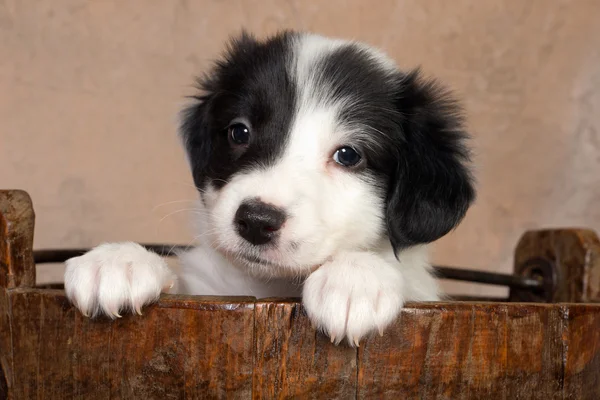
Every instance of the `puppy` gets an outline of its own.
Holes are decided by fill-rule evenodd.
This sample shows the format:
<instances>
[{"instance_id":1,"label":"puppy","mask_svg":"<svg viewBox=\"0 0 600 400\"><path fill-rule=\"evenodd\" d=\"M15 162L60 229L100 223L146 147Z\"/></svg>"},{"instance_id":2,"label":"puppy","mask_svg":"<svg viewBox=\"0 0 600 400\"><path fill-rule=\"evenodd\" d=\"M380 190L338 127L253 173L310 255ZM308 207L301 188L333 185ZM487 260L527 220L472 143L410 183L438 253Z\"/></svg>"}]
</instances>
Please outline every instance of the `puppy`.
<instances>
[{"instance_id":1,"label":"puppy","mask_svg":"<svg viewBox=\"0 0 600 400\"><path fill-rule=\"evenodd\" d=\"M199 82L200 92L183 114L180 132L200 200L200 246L180 256L181 272L176 278L161 258L134 243L104 244L66 263L65 288L69 299L88 317L101 313L118 318L123 311L138 311L165 291L200 295L301 296L309 318L337 344L345 338L353 346L372 330L381 332L393 321L406 301L437 301L438 288L427 257L427 244L449 233L461 220L475 197L468 150L459 108L448 92L435 82L422 79L417 71L403 72L381 52L363 44L296 32L284 32L261 42L246 33L232 40L225 54Z\"/></svg>"}]
</instances>

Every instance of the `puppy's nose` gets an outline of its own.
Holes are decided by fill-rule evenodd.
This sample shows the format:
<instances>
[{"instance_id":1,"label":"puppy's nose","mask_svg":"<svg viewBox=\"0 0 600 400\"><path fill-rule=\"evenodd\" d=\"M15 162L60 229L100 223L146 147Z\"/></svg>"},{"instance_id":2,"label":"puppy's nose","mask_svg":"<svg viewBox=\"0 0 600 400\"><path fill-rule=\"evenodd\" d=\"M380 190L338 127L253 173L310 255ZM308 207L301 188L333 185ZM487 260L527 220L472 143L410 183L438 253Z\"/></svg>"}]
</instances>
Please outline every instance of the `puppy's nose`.
<instances>
[{"instance_id":1,"label":"puppy's nose","mask_svg":"<svg viewBox=\"0 0 600 400\"><path fill-rule=\"evenodd\" d=\"M237 231L240 236L249 242L255 245L267 244L277 237L279 231L286 219L285 213L280 209L276 207L257 200L243 202L238 209L234 218L234 223Z\"/></svg>"}]
</instances>

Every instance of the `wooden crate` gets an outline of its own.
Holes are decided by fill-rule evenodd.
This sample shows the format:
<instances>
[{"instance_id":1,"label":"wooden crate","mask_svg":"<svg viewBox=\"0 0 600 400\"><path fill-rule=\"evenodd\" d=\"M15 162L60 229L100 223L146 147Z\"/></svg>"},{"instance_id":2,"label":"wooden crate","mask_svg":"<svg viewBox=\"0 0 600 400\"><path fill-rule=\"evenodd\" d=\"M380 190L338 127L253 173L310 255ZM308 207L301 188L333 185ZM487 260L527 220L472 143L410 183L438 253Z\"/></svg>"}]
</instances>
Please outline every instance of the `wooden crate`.
<instances>
[{"instance_id":1,"label":"wooden crate","mask_svg":"<svg viewBox=\"0 0 600 400\"><path fill-rule=\"evenodd\" d=\"M117 320L83 318L68 302L63 291L36 288L32 251L34 214L29 196L23 191L0 191L0 399L199 399L214 398L251 399L298 398L347 399L364 398L415 399L600 399L600 305L591 304L600 300L600 243L594 232L574 229L552 230L525 233L514 256L516 274L535 274L531 266L548 265L555 281L550 303L507 302L503 303L446 302L440 303L408 304L383 337L373 336L364 341L358 349L332 345L327 338L313 329L298 299L225 298L163 295L158 303L146 308L143 316L130 315ZM511 300L536 300L536 293L512 291Z\"/></svg>"}]
</instances>

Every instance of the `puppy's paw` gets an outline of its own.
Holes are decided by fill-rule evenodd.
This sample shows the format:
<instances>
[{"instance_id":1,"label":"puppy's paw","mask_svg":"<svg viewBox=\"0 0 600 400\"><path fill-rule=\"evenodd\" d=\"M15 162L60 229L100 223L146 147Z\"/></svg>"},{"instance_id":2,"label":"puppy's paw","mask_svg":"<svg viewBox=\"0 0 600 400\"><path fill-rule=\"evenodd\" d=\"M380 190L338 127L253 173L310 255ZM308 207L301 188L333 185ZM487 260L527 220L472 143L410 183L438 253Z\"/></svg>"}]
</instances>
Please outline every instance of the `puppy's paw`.
<instances>
[{"instance_id":1,"label":"puppy's paw","mask_svg":"<svg viewBox=\"0 0 600 400\"><path fill-rule=\"evenodd\" d=\"M128 242L126 243L110 243L101 245L81 256L66 260L65 283L65 289L68 299L86 316L94 316L100 313L105 314L112 318L119 317L122 310L136 311L140 315L142 306L157 300L163 290L170 288L175 283L175 276L161 257L138 244Z\"/></svg>"},{"instance_id":2,"label":"puppy's paw","mask_svg":"<svg viewBox=\"0 0 600 400\"><path fill-rule=\"evenodd\" d=\"M372 331L377 330L380 334L397 316L403 304L402 290L403 286L402 276L397 267L390 265L378 256L368 253L347 253L323 265L309 276L303 288L303 302L309 317L315 326L321 329L330 336L332 343L339 343L346 337L351 346L358 346L360 339Z\"/></svg>"}]
</instances>

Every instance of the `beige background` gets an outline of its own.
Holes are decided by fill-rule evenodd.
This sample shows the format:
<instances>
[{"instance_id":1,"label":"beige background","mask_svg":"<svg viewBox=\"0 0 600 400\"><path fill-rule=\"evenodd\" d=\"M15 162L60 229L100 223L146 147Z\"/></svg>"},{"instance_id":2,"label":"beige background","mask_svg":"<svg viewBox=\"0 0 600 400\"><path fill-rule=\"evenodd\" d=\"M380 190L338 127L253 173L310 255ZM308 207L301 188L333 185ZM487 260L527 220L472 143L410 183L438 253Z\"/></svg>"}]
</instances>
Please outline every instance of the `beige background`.
<instances>
[{"instance_id":1,"label":"beige background","mask_svg":"<svg viewBox=\"0 0 600 400\"><path fill-rule=\"evenodd\" d=\"M584 225L600 230L600 1L519 0L323 1L176 1L154 0L107 1L7 0L0 2L0 188L25 188L33 197L37 212L36 247L92 246L102 241L126 240L188 243L191 237L186 212L175 212L192 206L188 201L196 198L175 132L177 111L191 88L192 81L221 50L226 37L244 27L262 36L282 28L299 28L336 36L359 39L383 48L407 69L421 64L425 72L445 80L464 100L476 149L480 186L479 199L460 228L436 245L435 261L451 264L510 272L513 247L525 229L564 225ZM454 285L452 289L475 293L490 289ZM47 267L41 278L50 280Z\"/></svg>"}]
</instances>

